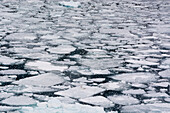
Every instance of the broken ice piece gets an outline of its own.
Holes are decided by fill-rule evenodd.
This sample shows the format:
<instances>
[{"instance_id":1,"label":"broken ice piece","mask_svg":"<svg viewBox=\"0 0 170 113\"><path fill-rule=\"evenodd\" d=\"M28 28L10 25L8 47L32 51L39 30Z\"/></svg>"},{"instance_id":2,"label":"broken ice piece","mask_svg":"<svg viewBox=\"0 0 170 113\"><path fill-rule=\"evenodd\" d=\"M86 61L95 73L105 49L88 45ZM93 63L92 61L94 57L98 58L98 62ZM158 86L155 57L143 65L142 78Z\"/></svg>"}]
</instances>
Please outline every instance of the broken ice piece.
<instances>
[{"instance_id":1,"label":"broken ice piece","mask_svg":"<svg viewBox=\"0 0 170 113\"><path fill-rule=\"evenodd\" d=\"M9 105L19 106L23 106L34 105L36 104L36 101L33 99L29 97L23 96L12 96L6 99L1 101L1 103Z\"/></svg>"},{"instance_id":2,"label":"broken ice piece","mask_svg":"<svg viewBox=\"0 0 170 113\"><path fill-rule=\"evenodd\" d=\"M64 81L63 77L60 76L52 73L47 73L39 75L31 77L30 77L23 79L18 80L20 81L15 81L14 84L26 85L41 86L51 86L57 84L63 83Z\"/></svg>"},{"instance_id":3,"label":"broken ice piece","mask_svg":"<svg viewBox=\"0 0 170 113\"><path fill-rule=\"evenodd\" d=\"M109 107L113 107L114 105L111 101L106 98L102 96L93 96L95 97L91 97L80 99L79 101L89 104L98 106L107 107L105 108Z\"/></svg>"},{"instance_id":4,"label":"broken ice piece","mask_svg":"<svg viewBox=\"0 0 170 113\"><path fill-rule=\"evenodd\" d=\"M41 61L33 61L31 62L27 62L25 65L26 68L36 70L52 71L57 71L55 70L60 71L62 72L68 68L67 66L58 66L54 65L49 62Z\"/></svg>"},{"instance_id":5,"label":"broken ice piece","mask_svg":"<svg viewBox=\"0 0 170 113\"><path fill-rule=\"evenodd\" d=\"M78 98L76 99L81 98L85 98L96 94L100 93L104 91L104 89L98 87L90 86L92 87L88 86L83 85L83 86L74 87L67 90L56 92L55 91L55 95L68 96L66 97Z\"/></svg>"},{"instance_id":6,"label":"broken ice piece","mask_svg":"<svg viewBox=\"0 0 170 113\"><path fill-rule=\"evenodd\" d=\"M117 104L124 105L129 105L138 104L139 102L139 100L130 96L122 95L116 96L118 95L113 95L115 96L109 96L108 99L109 99L113 102Z\"/></svg>"},{"instance_id":7,"label":"broken ice piece","mask_svg":"<svg viewBox=\"0 0 170 113\"><path fill-rule=\"evenodd\" d=\"M72 0L68 1L63 1L59 2L59 5L61 5L65 7L76 8L80 7L81 3L80 5L80 2L75 2Z\"/></svg>"}]
</instances>

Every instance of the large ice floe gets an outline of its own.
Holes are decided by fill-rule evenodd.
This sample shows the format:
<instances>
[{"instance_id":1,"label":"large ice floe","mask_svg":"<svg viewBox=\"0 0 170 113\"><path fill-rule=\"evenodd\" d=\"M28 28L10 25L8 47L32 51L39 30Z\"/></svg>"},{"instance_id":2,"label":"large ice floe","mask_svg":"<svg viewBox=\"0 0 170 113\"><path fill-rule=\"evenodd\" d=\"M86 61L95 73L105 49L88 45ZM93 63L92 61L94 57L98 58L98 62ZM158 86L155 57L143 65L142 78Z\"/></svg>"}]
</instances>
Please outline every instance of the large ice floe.
<instances>
[{"instance_id":1,"label":"large ice floe","mask_svg":"<svg viewBox=\"0 0 170 113\"><path fill-rule=\"evenodd\" d=\"M61 1L60 0L59 5L61 5L65 7L76 8L81 6L80 2L76 2L72 0L68 1Z\"/></svg>"},{"instance_id":2,"label":"large ice floe","mask_svg":"<svg viewBox=\"0 0 170 113\"><path fill-rule=\"evenodd\" d=\"M102 92L104 91L104 89L97 87L94 86L90 87L92 86L88 86L82 85L84 86L79 86L71 88L67 90L56 92L55 95L57 95L69 97L80 99L78 98L84 98L89 97Z\"/></svg>"},{"instance_id":3,"label":"large ice floe","mask_svg":"<svg viewBox=\"0 0 170 113\"><path fill-rule=\"evenodd\" d=\"M119 74L114 76L110 76L110 78L117 80L126 81L126 82L139 83L147 83L151 81L155 81L156 79L156 75L151 73L147 73L139 72L137 73L131 73Z\"/></svg>"},{"instance_id":4,"label":"large ice floe","mask_svg":"<svg viewBox=\"0 0 170 113\"><path fill-rule=\"evenodd\" d=\"M30 62L27 62L25 65L26 68L34 70L50 71L61 71L62 72L68 68L67 66L60 66L54 65L49 62L41 61L34 61Z\"/></svg>"},{"instance_id":5,"label":"large ice floe","mask_svg":"<svg viewBox=\"0 0 170 113\"><path fill-rule=\"evenodd\" d=\"M19 60L15 59L5 56L0 55L0 65L14 65L23 64L24 63L23 60Z\"/></svg>"},{"instance_id":6,"label":"large ice floe","mask_svg":"<svg viewBox=\"0 0 170 113\"><path fill-rule=\"evenodd\" d=\"M20 106L25 106L32 105L36 105L36 101L33 99L29 97L25 96L12 96L10 97L5 99L0 102L7 105Z\"/></svg>"},{"instance_id":7,"label":"large ice floe","mask_svg":"<svg viewBox=\"0 0 170 113\"><path fill-rule=\"evenodd\" d=\"M13 41L19 40L23 41L27 40L25 41L33 40L37 38L35 34L31 33L15 33L8 35L4 38L7 40L11 40L9 41L15 40Z\"/></svg>"},{"instance_id":8,"label":"large ice floe","mask_svg":"<svg viewBox=\"0 0 170 113\"><path fill-rule=\"evenodd\" d=\"M20 81L16 81L14 82L15 84L26 85L41 86L50 86L58 84L65 82L64 81L63 77L60 76L52 73L44 73L46 74L42 74L37 76L30 77L23 79L18 80Z\"/></svg>"},{"instance_id":9,"label":"large ice floe","mask_svg":"<svg viewBox=\"0 0 170 113\"><path fill-rule=\"evenodd\" d=\"M78 101L82 102L93 105L105 107L105 108L109 107L113 107L114 105L111 101L106 98L102 96L96 96L92 97L89 97L81 99Z\"/></svg>"},{"instance_id":10,"label":"large ice floe","mask_svg":"<svg viewBox=\"0 0 170 113\"><path fill-rule=\"evenodd\" d=\"M169 105L170 107L170 104L168 103L155 103L151 104L146 104L138 105L124 106L122 109L122 113L169 113L170 109Z\"/></svg>"},{"instance_id":11,"label":"large ice floe","mask_svg":"<svg viewBox=\"0 0 170 113\"><path fill-rule=\"evenodd\" d=\"M83 105L78 103L73 104L69 104L63 103L56 98L53 98L51 99L47 102L41 103L36 106L38 107L22 107L22 110L21 108L20 112L25 113L105 113L104 109L101 107L95 107L87 105Z\"/></svg>"},{"instance_id":12,"label":"large ice floe","mask_svg":"<svg viewBox=\"0 0 170 113\"><path fill-rule=\"evenodd\" d=\"M113 102L117 104L124 105L129 105L138 104L139 102L139 100L133 97L124 95L117 95L119 96L116 95L114 96L109 96L108 99L109 99Z\"/></svg>"}]
</instances>

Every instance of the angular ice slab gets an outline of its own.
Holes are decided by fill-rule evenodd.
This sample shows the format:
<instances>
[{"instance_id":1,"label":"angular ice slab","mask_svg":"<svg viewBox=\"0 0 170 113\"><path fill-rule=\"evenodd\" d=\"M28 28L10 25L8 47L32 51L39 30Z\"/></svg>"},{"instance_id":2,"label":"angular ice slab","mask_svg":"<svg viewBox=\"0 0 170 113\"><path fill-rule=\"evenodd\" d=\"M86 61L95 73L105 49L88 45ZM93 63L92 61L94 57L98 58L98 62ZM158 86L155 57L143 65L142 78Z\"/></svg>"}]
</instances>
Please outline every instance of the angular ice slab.
<instances>
[{"instance_id":1,"label":"angular ice slab","mask_svg":"<svg viewBox=\"0 0 170 113\"><path fill-rule=\"evenodd\" d=\"M7 40L15 40L13 41L23 40L21 41L27 40L27 41L36 39L37 38L35 34L31 33L15 33L8 35L4 38Z\"/></svg>"},{"instance_id":2,"label":"angular ice slab","mask_svg":"<svg viewBox=\"0 0 170 113\"><path fill-rule=\"evenodd\" d=\"M104 58L106 59L83 59L78 62L83 65L88 66L93 69L102 70L104 70L110 68L116 67L120 65L120 60L118 59Z\"/></svg>"},{"instance_id":3,"label":"angular ice slab","mask_svg":"<svg viewBox=\"0 0 170 113\"><path fill-rule=\"evenodd\" d=\"M16 107L4 106L0 106L0 112L2 113L9 111L13 111L21 109L20 107ZM8 113L9 113L10 112L8 112Z\"/></svg>"},{"instance_id":4,"label":"angular ice slab","mask_svg":"<svg viewBox=\"0 0 170 113\"><path fill-rule=\"evenodd\" d=\"M79 103L71 104L67 104L63 103L56 98L53 98L46 103L39 104L37 107L24 107L19 111L22 113L105 113L104 109L101 107L95 107L87 105L77 104Z\"/></svg>"},{"instance_id":5,"label":"angular ice slab","mask_svg":"<svg viewBox=\"0 0 170 113\"><path fill-rule=\"evenodd\" d=\"M166 60L161 63L165 65L170 65L170 58L167 58Z\"/></svg>"},{"instance_id":6,"label":"angular ice slab","mask_svg":"<svg viewBox=\"0 0 170 113\"><path fill-rule=\"evenodd\" d=\"M85 86L80 86L68 89L68 90L56 92L55 95L58 95L70 97L79 99L80 98L84 98L89 97L96 94L100 93L104 91L104 89L97 87L92 86L94 87L90 86L92 87L88 86L83 85Z\"/></svg>"},{"instance_id":7,"label":"angular ice slab","mask_svg":"<svg viewBox=\"0 0 170 113\"><path fill-rule=\"evenodd\" d=\"M124 89L125 87L126 89L126 86L119 82L107 82L109 83L105 83L98 85L101 86L103 88L108 89L106 90L111 90L120 91Z\"/></svg>"},{"instance_id":8,"label":"angular ice slab","mask_svg":"<svg viewBox=\"0 0 170 113\"><path fill-rule=\"evenodd\" d=\"M157 75L150 73L137 72L139 73L131 73L119 74L114 76L110 76L110 78L123 81L135 83L149 83L147 82L155 81L156 80L155 76Z\"/></svg>"},{"instance_id":9,"label":"angular ice slab","mask_svg":"<svg viewBox=\"0 0 170 113\"><path fill-rule=\"evenodd\" d=\"M114 105L111 101L106 98L102 96L93 96L95 97L90 97L81 99L78 101L82 102L93 105L105 107L107 108L108 107L113 107Z\"/></svg>"},{"instance_id":10,"label":"angular ice slab","mask_svg":"<svg viewBox=\"0 0 170 113\"><path fill-rule=\"evenodd\" d=\"M54 65L49 62L41 61L33 61L31 62L27 62L25 65L26 68L36 70L51 71L57 71L55 70L60 71L62 72L68 68L67 66L58 66Z\"/></svg>"},{"instance_id":11,"label":"angular ice slab","mask_svg":"<svg viewBox=\"0 0 170 113\"><path fill-rule=\"evenodd\" d=\"M159 72L159 75L164 78L170 78L170 69L167 69L167 70Z\"/></svg>"},{"instance_id":12,"label":"angular ice slab","mask_svg":"<svg viewBox=\"0 0 170 113\"><path fill-rule=\"evenodd\" d=\"M122 108L122 113L169 113L170 109L170 103L155 103L153 104L146 104L138 105L124 106Z\"/></svg>"},{"instance_id":13,"label":"angular ice slab","mask_svg":"<svg viewBox=\"0 0 170 113\"><path fill-rule=\"evenodd\" d=\"M127 105L138 104L139 102L139 100L130 96L122 95L118 96L117 95L113 96L109 96L108 99L109 99L113 102L117 104L123 105Z\"/></svg>"},{"instance_id":14,"label":"angular ice slab","mask_svg":"<svg viewBox=\"0 0 170 113\"><path fill-rule=\"evenodd\" d=\"M9 105L19 106L23 106L34 105L36 104L36 101L33 99L29 97L25 96L12 96L6 99L1 101L1 103Z\"/></svg>"},{"instance_id":15,"label":"angular ice slab","mask_svg":"<svg viewBox=\"0 0 170 113\"><path fill-rule=\"evenodd\" d=\"M128 94L135 94L136 95L143 94L147 93L142 89L138 89L134 90L135 89L128 89L130 90L126 90L121 93Z\"/></svg>"},{"instance_id":16,"label":"angular ice slab","mask_svg":"<svg viewBox=\"0 0 170 113\"><path fill-rule=\"evenodd\" d=\"M58 54L68 54L76 50L76 48L70 45L59 45L59 46L51 48L50 48L47 50L51 53Z\"/></svg>"},{"instance_id":17,"label":"angular ice slab","mask_svg":"<svg viewBox=\"0 0 170 113\"><path fill-rule=\"evenodd\" d=\"M5 99L3 98L7 98L14 95L15 94L11 93L1 92L0 95L0 100Z\"/></svg>"},{"instance_id":18,"label":"angular ice slab","mask_svg":"<svg viewBox=\"0 0 170 113\"><path fill-rule=\"evenodd\" d=\"M44 73L46 74L36 75L38 76L29 77L24 79L20 79L19 81L14 82L14 84L24 85L28 85L41 86L52 86L56 84L59 84L64 82L64 80L61 76L51 73Z\"/></svg>"},{"instance_id":19,"label":"angular ice slab","mask_svg":"<svg viewBox=\"0 0 170 113\"><path fill-rule=\"evenodd\" d=\"M61 5L65 7L69 7L74 8L80 7L81 3L80 5L80 2L75 2L72 0L68 1L63 1L59 2L59 5Z\"/></svg>"},{"instance_id":20,"label":"angular ice slab","mask_svg":"<svg viewBox=\"0 0 170 113\"><path fill-rule=\"evenodd\" d=\"M0 65L15 65L23 63L23 60L19 60L11 58L6 56L1 56L0 54Z\"/></svg>"},{"instance_id":21,"label":"angular ice slab","mask_svg":"<svg viewBox=\"0 0 170 113\"><path fill-rule=\"evenodd\" d=\"M17 69L10 69L8 70L2 70L0 71L0 75L23 75L27 74L27 72L23 70Z\"/></svg>"}]
</instances>

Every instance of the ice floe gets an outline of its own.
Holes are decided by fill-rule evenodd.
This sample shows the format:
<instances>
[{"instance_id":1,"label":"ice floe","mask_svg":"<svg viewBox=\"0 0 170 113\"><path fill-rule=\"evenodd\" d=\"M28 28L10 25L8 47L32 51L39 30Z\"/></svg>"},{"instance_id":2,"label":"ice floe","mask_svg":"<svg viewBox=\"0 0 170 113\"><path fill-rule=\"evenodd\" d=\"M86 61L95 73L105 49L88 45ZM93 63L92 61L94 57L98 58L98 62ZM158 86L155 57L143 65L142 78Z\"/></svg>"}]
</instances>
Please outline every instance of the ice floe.
<instances>
[{"instance_id":1,"label":"ice floe","mask_svg":"<svg viewBox=\"0 0 170 113\"><path fill-rule=\"evenodd\" d=\"M114 105L111 101L106 98L102 96L93 96L95 97L90 97L81 99L78 101L82 102L93 105L105 107L113 107Z\"/></svg>"},{"instance_id":2,"label":"ice floe","mask_svg":"<svg viewBox=\"0 0 170 113\"><path fill-rule=\"evenodd\" d=\"M31 62L27 62L25 65L26 68L36 70L51 71L61 71L62 72L68 68L67 66L58 66L54 65L49 62L41 61L33 61Z\"/></svg>"},{"instance_id":3,"label":"ice floe","mask_svg":"<svg viewBox=\"0 0 170 113\"><path fill-rule=\"evenodd\" d=\"M141 94L145 94L145 91L143 89L139 89L133 90L135 89L128 89L130 90L125 90L121 93L128 94L135 94L136 95Z\"/></svg>"},{"instance_id":4,"label":"ice floe","mask_svg":"<svg viewBox=\"0 0 170 113\"><path fill-rule=\"evenodd\" d=\"M122 90L126 88L125 84L118 82L107 82L109 83L105 83L98 85L101 87L106 89L107 90L121 91Z\"/></svg>"},{"instance_id":5,"label":"ice floe","mask_svg":"<svg viewBox=\"0 0 170 113\"><path fill-rule=\"evenodd\" d=\"M69 104L63 103L56 98L53 98L48 101L49 102L38 104L38 106L36 107L21 107L23 108L19 111L26 113L48 113L46 112L54 113L58 112L59 113L105 113L104 109L102 107L98 107L86 105L79 104L77 103L73 104Z\"/></svg>"},{"instance_id":6,"label":"ice floe","mask_svg":"<svg viewBox=\"0 0 170 113\"><path fill-rule=\"evenodd\" d=\"M0 71L0 75L24 75L28 73L24 70L16 69L9 69L7 70L2 70Z\"/></svg>"},{"instance_id":7,"label":"ice floe","mask_svg":"<svg viewBox=\"0 0 170 113\"><path fill-rule=\"evenodd\" d=\"M14 33L9 35L8 35L4 38L7 40L15 40L13 41L18 40L23 40L21 41L27 40L28 41L33 40L37 38L35 34L31 33Z\"/></svg>"},{"instance_id":8,"label":"ice floe","mask_svg":"<svg viewBox=\"0 0 170 113\"><path fill-rule=\"evenodd\" d=\"M59 45L59 46L51 48L50 47L47 51L51 52L49 53L60 54L68 54L76 50L76 48L70 45Z\"/></svg>"},{"instance_id":9,"label":"ice floe","mask_svg":"<svg viewBox=\"0 0 170 113\"><path fill-rule=\"evenodd\" d=\"M141 113L151 112L154 113L168 113L170 110L170 106L169 108L170 104L168 103L155 103L151 104L147 104L137 105L126 106L122 107L122 113L128 113L126 112L131 113L138 113L136 112Z\"/></svg>"},{"instance_id":10,"label":"ice floe","mask_svg":"<svg viewBox=\"0 0 170 113\"><path fill-rule=\"evenodd\" d=\"M159 72L159 75L164 78L170 78L170 69L169 69Z\"/></svg>"},{"instance_id":11,"label":"ice floe","mask_svg":"<svg viewBox=\"0 0 170 113\"><path fill-rule=\"evenodd\" d=\"M64 91L55 92L55 95L58 95L70 97L79 99L80 98L85 98L96 94L100 93L104 91L104 89L97 87L91 86L87 86L83 85L83 86L74 87Z\"/></svg>"},{"instance_id":12,"label":"ice floe","mask_svg":"<svg viewBox=\"0 0 170 113\"><path fill-rule=\"evenodd\" d=\"M129 105L138 104L139 102L139 100L133 97L124 95L118 95L120 96L115 95L113 96L109 96L108 99L117 104L124 105Z\"/></svg>"},{"instance_id":13,"label":"ice floe","mask_svg":"<svg viewBox=\"0 0 170 113\"><path fill-rule=\"evenodd\" d=\"M0 103L6 104L9 105L18 106L22 106L35 105L36 103L37 102L33 99L29 97L25 96L12 96L6 99L1 101Z\"/></svg>"},{"instance_id":14,"label":"ice floe","mask_svg":"<svg viewBox=\"0 0 170 113\"><path fill-rule=\"evenodd\" d=\"M81 63L83 65L88 66L93 69L96 69L103 70L111 68L116 67L120 65L120 60L118 59L104 58L106 59L82 59L78 62Z\"/></svg>"},{"instance_id":15,"label":"ice floe","mask_svg":"<svg viewBox=\"0 0 170 113\"><path fill-rule=\"evenodd\" d=\"M8 111L10 113L11 110L11 112L21 109L20 107L16 107L4 106L0 106L0 112L4 112Z\"/></svg>"},{"instance_id":16,"label":"ice floe","mask_svg":"<svg viewBox=\"0 0 170 113\"><path fill-rule=\"evenodd\" d=\"M67 7L76 8L81 6L80 2L76 2L72 0L68 1L61 1L60 0L59 5L61 5L65 7Z\"/></svg>"},{"instance_id":17,"label":"ice floe","mask_svg":"<svg viewBox=\"0 0 170 113\"><path fill-rule=\"evenodd\" d=\"M50 86L63 83L64 81L63 77L60 76L52 73L47 73L43 74L35 76L22 79L21 79L18 81L14 82L14 84L26 85L41 86Z\"/></svg>"},{"instance_id":18,"label":"ice floe","mask_svg":"<svg viewBox=\"0 0 170 113\"><path fill-rule=\"evenodd\" d=\"M13 93L1 92L0 95L0 100L7 98L14 95Z\"/></svg>"},{"instance_id":19,"label":"ice floe","mask_svg":"<svg viewBox=\"0 0 170 113\"><path fill-rule=\"evenodd\" d=\"M6 56L1 56L0 54L0 64L3 65L12 65L23 64L24 63L23 60L19 60L11 58Z\"/></svg>"},{"instance_id":20,"label":"ice floe","mask_svg":"<svg viewBox=\"0 0 170 113\"><path fill-rule=\"evenodd\" d=\"M110 78L118 80L127 81L125 82L139 83L147 83L153 81L157 80L156 79L156 75L151 73L147 73L139 72L137 73L131 73L119 74L114 76L110 76Z\"/></svg>"}]
</instances>

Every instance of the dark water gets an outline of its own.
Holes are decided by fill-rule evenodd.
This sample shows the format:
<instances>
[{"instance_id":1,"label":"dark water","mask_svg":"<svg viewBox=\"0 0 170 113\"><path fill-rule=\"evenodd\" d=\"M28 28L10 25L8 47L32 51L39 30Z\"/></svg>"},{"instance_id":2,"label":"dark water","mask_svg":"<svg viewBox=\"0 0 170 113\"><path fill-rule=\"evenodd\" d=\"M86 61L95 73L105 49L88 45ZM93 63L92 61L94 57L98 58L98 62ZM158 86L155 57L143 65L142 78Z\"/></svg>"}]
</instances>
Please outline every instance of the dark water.
<instances>
[{"instance_id":1,"label":"dark water","mask_svg":"<svg viewBox=\"0 0 170 113\"><path fill-rule=\"evenodd\" d=\"M170 26L170 0L109 0L105 1L99 0L92 0L64 3L58 0L51 0L47 1L39 0L0 0L0 91L0 112L19 113L57 113L112 113L116 112L131 113L144 113L148 112L159 113L168 113L170 110Z\"/></svg>"}]
</instances>

